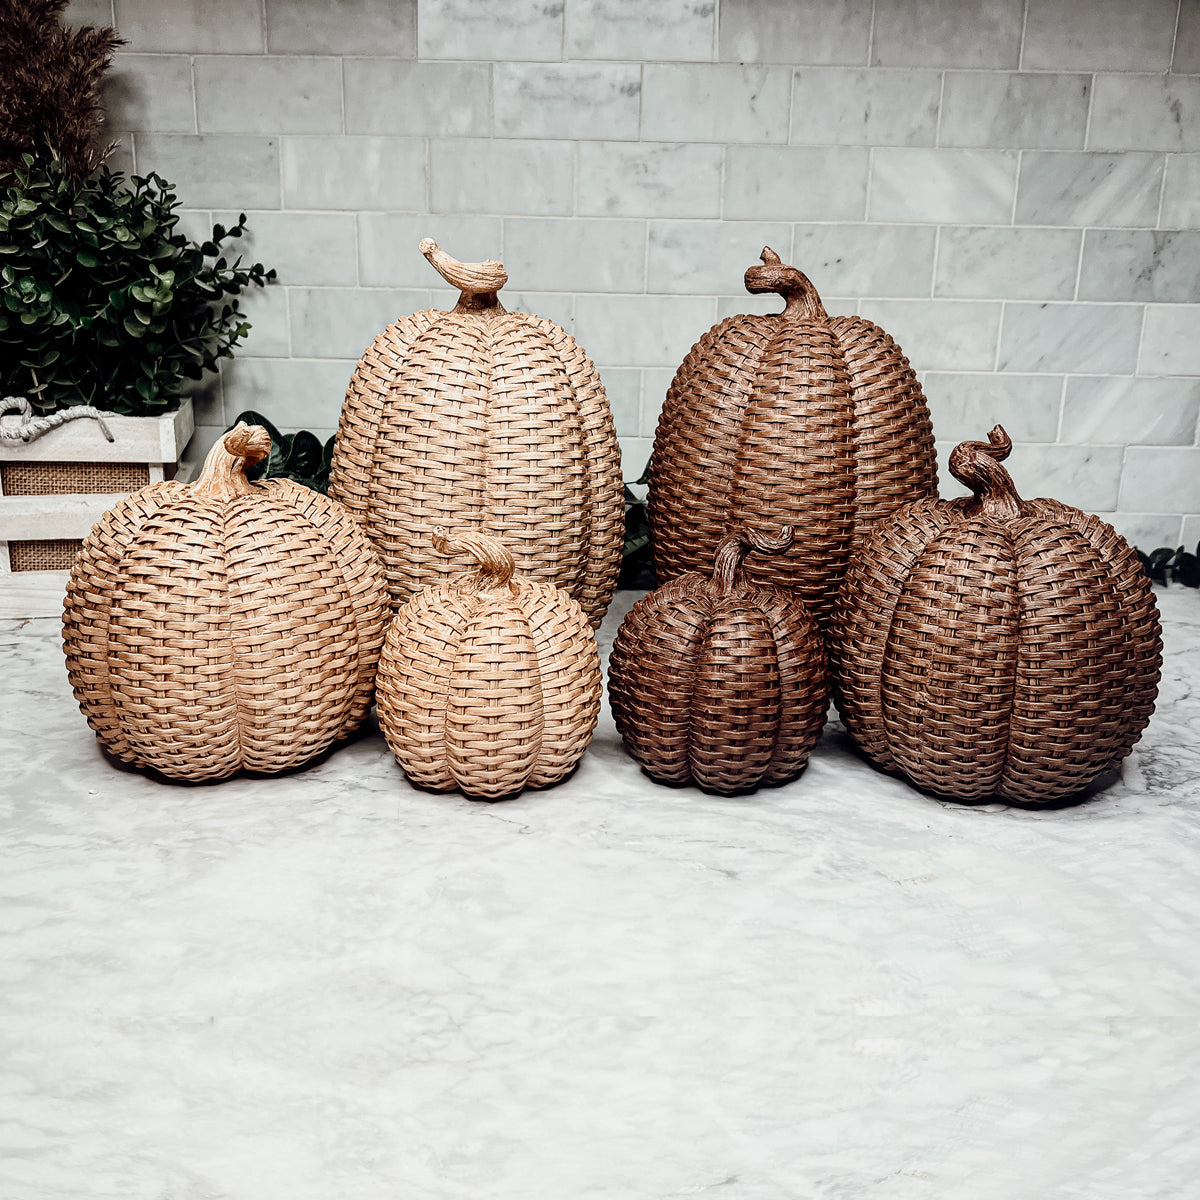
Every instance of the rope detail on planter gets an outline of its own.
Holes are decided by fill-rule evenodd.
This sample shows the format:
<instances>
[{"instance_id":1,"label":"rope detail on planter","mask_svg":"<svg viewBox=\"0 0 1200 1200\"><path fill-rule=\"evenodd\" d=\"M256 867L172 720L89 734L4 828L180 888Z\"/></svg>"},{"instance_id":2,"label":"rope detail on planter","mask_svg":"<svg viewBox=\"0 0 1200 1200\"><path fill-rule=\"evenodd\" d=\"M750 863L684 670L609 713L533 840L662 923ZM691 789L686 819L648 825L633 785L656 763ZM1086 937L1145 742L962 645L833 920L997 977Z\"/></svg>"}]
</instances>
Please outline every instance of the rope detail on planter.
<instances>
[{"instance_id":1,"label":"rope detail on planter","mask_svg":"<svg viewBox=\"0 0 1200 1200\"><path fill-rule=\"evenodd\" d=\"M35 417L29 400L24 397L10 396L0 398L0 415L15 411L19 414L20 422L15 428L0 422L0 440L21 441L27 443L34 441L49 431L75 419L88 418L95 419L108 442L115 440L104 419L101 411L90 405L75 406L41 417Z\"/></svg>"}]
</instances>

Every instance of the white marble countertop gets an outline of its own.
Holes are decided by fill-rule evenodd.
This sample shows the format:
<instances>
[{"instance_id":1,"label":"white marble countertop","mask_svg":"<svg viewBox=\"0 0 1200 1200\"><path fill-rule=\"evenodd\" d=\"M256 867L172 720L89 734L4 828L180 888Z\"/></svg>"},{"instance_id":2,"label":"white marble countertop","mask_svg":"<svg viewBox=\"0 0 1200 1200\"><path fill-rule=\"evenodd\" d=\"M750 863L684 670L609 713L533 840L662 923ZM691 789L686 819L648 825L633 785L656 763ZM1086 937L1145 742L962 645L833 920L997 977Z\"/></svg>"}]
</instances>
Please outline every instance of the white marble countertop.
<instances>
[{"instance_id":1,"label":"white marble countertop","mask_svg":"<svg viewBox=\"0 0 1200 1200\"><path fill-rule=\"evenodd\" d=\"M623 753L607 711L578 772L562 786L494 805L412 790L374 729L314 765L287 776L184 787L113 767L102 755L68 691L55 620L0 623L7 732L0 803L0 1197L147 1200L442 1200L618 1200L705 1195L731 1200L965 1197L969 1200L1183 1197L1200 1195L1200 694L1200 594L1159 588L1168 648L1157 714L1116 782L1080 806L1039 812L940 803L869 767L831 725L800 780L735 800L653 785Z\"/></svg>"}]
</instances>

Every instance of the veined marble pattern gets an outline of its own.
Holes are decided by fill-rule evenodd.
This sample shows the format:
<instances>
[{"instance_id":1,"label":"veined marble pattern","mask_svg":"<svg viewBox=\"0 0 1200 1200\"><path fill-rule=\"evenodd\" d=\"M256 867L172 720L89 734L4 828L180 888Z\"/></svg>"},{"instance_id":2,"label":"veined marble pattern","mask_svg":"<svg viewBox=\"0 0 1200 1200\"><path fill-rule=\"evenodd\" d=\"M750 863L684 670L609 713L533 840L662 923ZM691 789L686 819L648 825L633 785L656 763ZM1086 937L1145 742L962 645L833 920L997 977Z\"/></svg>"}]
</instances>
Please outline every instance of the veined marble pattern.
<instances>
[{"instance_id":1,"label":"veined marble pattern","mask_svg":"<svg viewBox=\"0 0 1200 1200\"><path fill-rule=\"evenodd\" d=\"M54 620L0 625L10 736L0 807L0 1195L32 1200L119 1196L124 1200L248 1200L728 1197L732 1200L1152 1198L1189 1195L1200 1168L1197 994L1200 989L1200 877L1197 873L1200 596L1177 586L1160 594L1168 647L1158 712L1118 778L1083 805L1045 812L941 804L861 762L836 724L828 729L805 775L788 786L733 800L653 785L623 753L607 711L577 773L562 786L493 805L411 789L374 730L288 776L184 787L114 767L101 756L68 691Z\"/></svg>"}]
</instances>

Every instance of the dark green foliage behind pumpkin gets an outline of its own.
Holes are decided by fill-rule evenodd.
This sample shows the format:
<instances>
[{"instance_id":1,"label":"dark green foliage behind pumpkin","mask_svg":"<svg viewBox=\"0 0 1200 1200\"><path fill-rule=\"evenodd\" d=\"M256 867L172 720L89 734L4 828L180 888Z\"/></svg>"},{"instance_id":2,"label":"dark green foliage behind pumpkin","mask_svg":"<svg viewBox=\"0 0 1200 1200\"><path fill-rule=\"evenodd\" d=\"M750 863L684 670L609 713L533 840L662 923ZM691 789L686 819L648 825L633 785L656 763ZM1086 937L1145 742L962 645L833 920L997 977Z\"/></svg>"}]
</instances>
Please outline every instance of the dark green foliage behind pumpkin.
<instances>
[{"instance_id":1,"label":"dark green foliage behind pumpkin","mask_svg":"<svg viewBox=\"0 0 1200 1200\"><path fill-rule=\"evenodd\" d=\"M327 492L335 438L331 436L323 445L315 435L306 429L292 434L284 434L267 418L256 412L249 410L240 413L225 432L241 423L264 427L271 436L271 451L267 458L247 466L245 473L251 481L266 478L288 478L323 493Z\"/></svg>"}]
</instances>

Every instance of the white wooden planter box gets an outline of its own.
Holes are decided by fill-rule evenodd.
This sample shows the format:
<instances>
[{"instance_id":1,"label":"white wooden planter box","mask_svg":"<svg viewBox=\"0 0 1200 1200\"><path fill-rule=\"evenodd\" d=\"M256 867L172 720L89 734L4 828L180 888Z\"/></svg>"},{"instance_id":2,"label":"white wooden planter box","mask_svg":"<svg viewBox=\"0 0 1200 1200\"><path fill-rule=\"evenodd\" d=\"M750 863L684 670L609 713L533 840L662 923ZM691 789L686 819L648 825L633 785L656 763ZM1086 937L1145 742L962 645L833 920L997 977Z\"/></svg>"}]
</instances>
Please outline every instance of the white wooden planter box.
<instances>
[{"instance_id":1,"label":"white wooden planter box","mask_svg":"<svg viewBox=\"0 0 1200 1200\"><path fill-rule=\"evenodd\" d=\"M0 481L0 617L60 616L69 570L15 570L9 544L83 539L103 513L114 506L129 490L96 494L6 495ZM0 439L0 468L13 464L59 463L144 464L150 481L176 477L176 468L194 428L191 399L185 398L177 411L157 417L133 417L105 414L105 421L115 440L108 443L95 420L81 419L63 424L30 443ZM20 419L12 413L0 418L3 427L18 428Z\"/></svg>"}]
</instances>

